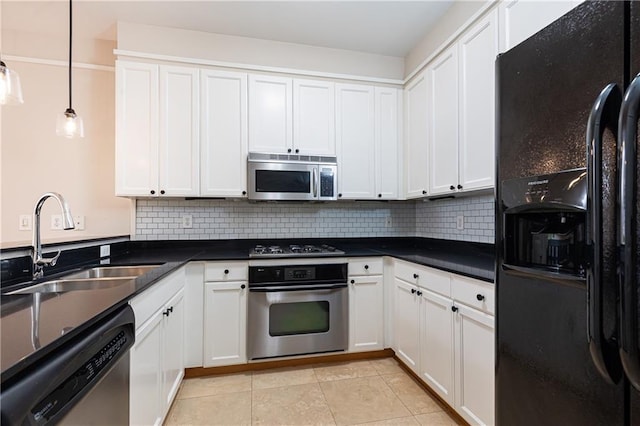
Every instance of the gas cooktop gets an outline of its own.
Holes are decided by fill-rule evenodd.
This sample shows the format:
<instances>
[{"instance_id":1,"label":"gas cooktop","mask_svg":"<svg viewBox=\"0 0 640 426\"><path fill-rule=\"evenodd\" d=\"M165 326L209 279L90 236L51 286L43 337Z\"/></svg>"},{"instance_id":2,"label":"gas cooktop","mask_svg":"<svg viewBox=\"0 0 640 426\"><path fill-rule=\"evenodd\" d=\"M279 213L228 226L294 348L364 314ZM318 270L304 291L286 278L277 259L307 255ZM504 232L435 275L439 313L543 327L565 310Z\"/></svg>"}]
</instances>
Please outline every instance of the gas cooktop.
<instances>
[{"instance_id":1,"label":"gas cooktop","mask_svg":"<svg viewBox=\"0 0 640 426\"><path fill-rule=\"evenodd\" d=\"M319 256L340 255L344 254L344 252L326 244L318 245L302 245L292 244L294 245L282 246L275 245L269 246L256 245L250 252L248 257L253 258L259 257L262 258L289 257L310 257Z\"/></svg>"}]
</instances>

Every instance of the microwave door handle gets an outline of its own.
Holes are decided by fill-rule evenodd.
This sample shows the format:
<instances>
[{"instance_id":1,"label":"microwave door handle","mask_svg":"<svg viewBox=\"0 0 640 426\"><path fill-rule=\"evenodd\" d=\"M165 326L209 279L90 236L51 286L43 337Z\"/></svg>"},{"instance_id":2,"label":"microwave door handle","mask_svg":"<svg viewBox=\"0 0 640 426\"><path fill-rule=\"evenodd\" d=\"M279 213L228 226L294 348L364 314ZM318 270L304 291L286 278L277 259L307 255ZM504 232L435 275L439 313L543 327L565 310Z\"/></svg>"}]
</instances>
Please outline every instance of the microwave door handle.
<instances>
[{"instance_id":1,"label":"microwave door handle","mask_svg":"<svg viewBox=\"0 0 640 426\"><path fill-rule=\"evenodd\" d=\"M640 73L633 80L626 91L623 101L619 119L619 133L621 141L619 151L620 186L619 191L620 203L619 232L618 241L620 245L620 249L622 264L619 271L619 277L621 285L620 306L620 355L626 375L634 387L640 390L640 356L638 336L638 320L637 316L638 302L636 275L637 268L636 249L638 243L637 238L637 225L634 219L638 212L636 211L637 183L636 179L638 123L640 106Z\"/></svg>"},{"instance_id":2,"label":"microwave door handle","mask_svg":"<svg viewBox=\"0 0 640 426\"><path fill-rule=\"evenodd\" d=\"M603 237L604 218L603 203L603 134L608 128L617 139L617 124L622 98L621 92L616 84L609 84L600 93L593 105L588 120L586 134L587 174L587 205L586 242L590 257L586 270L588 310L587 336L591 357L599 373L611 384L617 383L623 375L616 342L606 337L604 331L605 306L615 306L615 302L605 305L605 298L612 298L615 282L603 265L606 241Z\"/></svg>"},{"instance_id":3,"label":"microwave door handle","mask_svg":"<svg viewBox=\"0 0 640 426\"><path fill-rule=\"evenodd\" d=\"M312 171L312 181L313 193L313 197L316 198L318 197L318 194L317 169L318 171L317 167L314 167Z\"/></svg>"}]
</instances>

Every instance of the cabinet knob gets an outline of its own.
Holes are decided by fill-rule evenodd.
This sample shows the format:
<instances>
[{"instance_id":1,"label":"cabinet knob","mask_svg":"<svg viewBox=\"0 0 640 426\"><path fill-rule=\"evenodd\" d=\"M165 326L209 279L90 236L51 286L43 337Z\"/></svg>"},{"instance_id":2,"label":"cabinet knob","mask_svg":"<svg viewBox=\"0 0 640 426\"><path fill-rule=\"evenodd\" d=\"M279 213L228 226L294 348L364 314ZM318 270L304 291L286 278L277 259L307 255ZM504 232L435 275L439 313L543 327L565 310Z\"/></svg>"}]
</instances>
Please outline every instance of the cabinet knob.
<instances>
[{"instance_id":1,"label":"cabinet knob","mask_svg":"<svg viewBox=\"0 0 640 426\"><path fill-rule=\"evenodd\" d=\"M168 310L171 314L173 311L173 307L172 305L169 309L168 307Z\"/></svg>"},{"instance_id":2,"label":"cabinet knob","mask_svg":"<svg viewBox=\"0 0 640 426\"><path fill-rule=\"evenodd\" d=\"M415 273L414 272L413 277L414 279L418 279L419 277L419 275Z\"/></svg>"},{"instance_id":3,"label":"cabinet knob","mask_svg":"<svg viewBox=\"0 0 640 426\"><path fill-rule=\"evenodd\" d=\"M355 280L352 279L350 282L351 284L355 284Z\"/></svg>"},{"instance_id":4,"label":"cabinet knob","mask_svg":"<svg viewBox=\"0 0 640 426\"><path fill-rule=\"evenodd\" d=\"M248 193L246 191L242 191L242 195L246 195Z\"/></svg>"},{"instance_id":5,"label":"cabinet knob","mask_svg":"<svg viewBox=\"0 0 640 426\"><path fill-rule=\"evenodd\" d=\"M422 192L423 195L426 195L427 193L426 189L425 191L424 189Z\"/></svg>"},{"instance_id":6,"label":"cabinet knob","mask_svg":"<svg viewBox=\"0 0 640 426\"><path fill-rule=\"evenodd\" d=\"M338 196L339 198L342 197L342 193L339 193Z\"/></svg>"},{"instance_id":7,"label":"cabinet knob","mask_svg":"<svg viewBox=\"0 0 640 426\"><path fill-rule=\"evenodd\" d=\"M240 288L243 289L247 288L246 287L245 283L244 285L243 283Z\"/></svg>"},{"instance_id":8,"label":"cabinet knob","mask_svg":"<svg viewBox=\"0 0 640 426\"><path fill-rule=\"evenodd\" d=\"M476 297L477 300L479 301L483 301L485 298L485 296L481 294L477 294Z\"/></svg>"},{"instance_id":9,"label":"cabinet knob","mask_svg":"<svg viewBox=\"0 0 640 426\"><path fill-rule=\"evenodd\" d=\"M161 190L160 193L162 195L166 194L165 193L165 190Z\"/></svg>"},{"instance_id":10,"label":"cabinet knob","mask_svg":"<svg viewBox=\"0 0 640 426\"><path fill-rule=\"evenodd\" d=\"M227 274L229 274L229 270L227 269L225 269L224 272L225 276Z\"/></svg>"},{"instance_id":11,"label":"cabinet knob","mask_svg":"<svg viewBox=\"0 0 640 426\"><path fill-rule=\"evenodd\" d=\"M414 294L418 291L415 289L411 289L411 293Z\"/></svg>"},{"instance_id":12,"label":"cabinet knob","mask_svg":"<svg viewBox=\"0 0 640 426\"><path fill-rule=\"evenodd\" d=\"M452 184L450 187L450 190L454 190L455 188L454 184L453 186Z\"/></svg>"},{"instance_id":13,"label":"cabinet knob","mask_svg":"<svg viewBox=\"0 0 640 426\"><path fill-rule=\"evenodd\" d=\"M364 265L364 269L367 270L369 269L369 265Z\"/></svg>"},{"instance_id":14,"label":"cabinet knob","mask_svg":"<svg viewBox=\"0 0 640 426\"><path fill-rule=\"evenodd\" d=\"M382 196L382 194L378 194L378 198L381 198Z\"/></svg>"},{"instance_id":15,"label":"cabinet knob","mask_svg":"<svg viewBox=\"0 0 640 426\"><path fill-rule=\"evenodd\" d=\"M152 196L153 195L155 194L155 190L151 190L150 192Z\"/></svg>"},{"instance_id":16,"label":"cabinet knob","mask_svg":"<svg viewBox=\"0 0 640 426\"><path fill-rule=\"evenodd\" d=\"M420 296L423 294L422 291L417 291L417 295Z\"/></svg>"},{"instance_id":17,"label":"cabinet knob","mask_svg":"<svg viewBox=\"0 0 640 426\"><path fill-rule=\"evenodd\" d=\"M288 151L286 152L291 153L292 150L290 148L286 150Z\"/></svg>"},{"instance_id":18,"label":"cabinet knob","mask_svg":"<svg viewBox=\"0 0 640 426\"><path fill-rule=\"evenodd\" d=\"M451 309L453 312L457 312L458 310L459 309L455 306L452 306Z\"/></svg>"},{"instance_id":19,"label":"cabinet knob","mask_svg":"<svg viewBox=\"0 0 640 426\"><path fill-rule=\"evenodd\" d=\"M463 186L459 184L457 185L457 189L463 189Z\"/></svg>"},{"instance_id":20,"label":"cabinet knob","mask_svg":"<svg viewBox=\"0 0 640 426\"><path fill-rule=\"evenodd\" d=\"M163 311L163 316L167 316L168 317L170 312L168 308L167 310Z\"/></svg>"},{"instance_id":21,"label":"cabinet knob","mask_svg":"<svg viewBox=\"0 0 640 426\"><path fill-rule=\"evenodd\" d=\"M299 149L295 149L295 153L299 153Z\"/></svg>"}]
</instances>

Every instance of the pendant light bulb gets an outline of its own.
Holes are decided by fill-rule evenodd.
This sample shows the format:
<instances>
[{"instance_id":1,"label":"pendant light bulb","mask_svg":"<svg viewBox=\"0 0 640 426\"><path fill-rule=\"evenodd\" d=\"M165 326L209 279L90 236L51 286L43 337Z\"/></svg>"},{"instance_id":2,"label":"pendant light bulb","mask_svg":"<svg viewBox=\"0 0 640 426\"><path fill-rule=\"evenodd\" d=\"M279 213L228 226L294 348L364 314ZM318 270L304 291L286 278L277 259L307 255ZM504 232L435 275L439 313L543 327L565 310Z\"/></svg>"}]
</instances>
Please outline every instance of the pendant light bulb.
<instances>
[{"instance_id":1,"label":"pendant light bulb","mask_svg":"<svg viewBox=\"0 0 640 426\"><path fill-rule=\"evenodd\" d=\"M58 114L56 126L56 135L61 136L68 138L84 137L83 119L77 115L73 109L69 108L64 113Z\"/></svg>"},{"instance_id":2,"label":"pendant light bulb","mask_svg":"<svg viewBox=\"0 0 640 426\"><path fill-rule=\"evenodd\" d=\"M16 72L9 69L3 61L0 61L0 105L11 105L20 104L24 103L23 99L19 76Z\"/></svg>"}]
</instances>

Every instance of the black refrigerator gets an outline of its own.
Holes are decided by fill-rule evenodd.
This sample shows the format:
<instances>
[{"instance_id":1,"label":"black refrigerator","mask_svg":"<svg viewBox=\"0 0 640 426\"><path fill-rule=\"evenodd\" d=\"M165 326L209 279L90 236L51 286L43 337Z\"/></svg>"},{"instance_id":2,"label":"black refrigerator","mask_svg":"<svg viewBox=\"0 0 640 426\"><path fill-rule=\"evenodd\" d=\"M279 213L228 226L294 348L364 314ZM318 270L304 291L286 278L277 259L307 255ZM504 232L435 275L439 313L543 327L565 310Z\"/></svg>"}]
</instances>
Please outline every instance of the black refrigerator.
<instances>
[{"instance_id":1,"label":"black refrigerator","mask_svg":"<svg viewBox=\"0 0 640 426\"><path fill-rule=\"evenodd\" d=\"M497 296L496 356L496 423L500 426L582 425L640 425L640 295L638 261L640 249L638 114L640 103L640 1L586 1L527 40L497 57L496 64L497 91L496 250L496 292Z\"/></svg>"}]
</instances>

